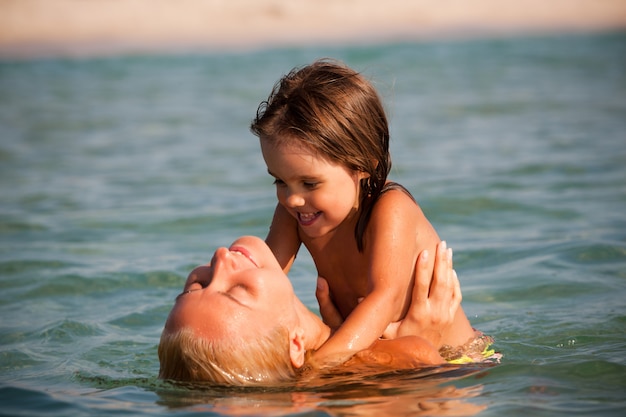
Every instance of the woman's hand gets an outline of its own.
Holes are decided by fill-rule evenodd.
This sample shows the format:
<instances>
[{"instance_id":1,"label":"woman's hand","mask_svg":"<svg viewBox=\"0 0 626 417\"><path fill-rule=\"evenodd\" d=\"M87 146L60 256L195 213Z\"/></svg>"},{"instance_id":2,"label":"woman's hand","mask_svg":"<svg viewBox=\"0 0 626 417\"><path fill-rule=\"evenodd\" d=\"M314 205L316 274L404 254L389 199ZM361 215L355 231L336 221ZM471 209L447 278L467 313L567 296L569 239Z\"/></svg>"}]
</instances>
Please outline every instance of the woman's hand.
<instances>
[{"instance_id":1,"label":"woman's hand","mask_svg":"<svg viewBox=\"0 0 626 417\"><path fill-rule=\"evenodd\" d=\"M316 296L323 322L331 328L331 334L335 332L340 327L344 320L331 299L329 287L327 281L322 277L318 276L316 291Z\"/></svg>"},{"instance_id":2,"label":"woman's hand","mask_svg":"<svg viewBox=\"0 0 626 417\"><path fill-rule=\"evenodd\" d=\"M452 250L446 247L446 242L440 242L437 246L434 265L432 272L428 266L429 252L425 250L419 255L415 268L415 281L412 293L412 301L405 318L401 321L390 325L384 335L387 339L411 335L418 335L427 340L435 347L440 347L442 343L442 338L444 334L452 324L462 299L459 280L453 268L452 255Z\"/></svg>"}]
</instances>

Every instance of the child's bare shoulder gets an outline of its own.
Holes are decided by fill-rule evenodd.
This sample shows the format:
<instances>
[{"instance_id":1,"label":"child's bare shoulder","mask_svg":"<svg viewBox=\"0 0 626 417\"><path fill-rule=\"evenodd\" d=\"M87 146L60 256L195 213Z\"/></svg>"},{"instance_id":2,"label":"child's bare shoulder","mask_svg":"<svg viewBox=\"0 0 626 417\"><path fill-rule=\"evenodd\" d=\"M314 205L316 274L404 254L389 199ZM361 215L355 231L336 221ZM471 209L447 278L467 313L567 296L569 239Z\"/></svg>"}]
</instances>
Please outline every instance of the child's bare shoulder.
<instances>
[{"instance_id":1,"label":"child's bare shoulder","mask_svg":"<svg viewBox=\"0 0 626 417\"><path fill-rule=\"evenodd\" d=\"M390 215L397 216L414 215L422 212L418 204L408 190L396 183L392 183L378 198L372 210L372 216L380 215L385 216Z\"/></svg>"},{"instance_id":2,"label":"child's bare shoulder","mask_svg":"<svg viewBox=\"0 0 626 417\"><path fill-rule=\"evenodd\" d=\"M408 236L405 232L412 230L418 230L423 235L431 236L434 241L438 240L436 233L426 216L419 205L411 195L402 187L390 189L381 194L373 208L371 214L370 221L368 226L369 232L371 232L377 239L382 231L385 235Z\"/></svg>"}]
</instances>

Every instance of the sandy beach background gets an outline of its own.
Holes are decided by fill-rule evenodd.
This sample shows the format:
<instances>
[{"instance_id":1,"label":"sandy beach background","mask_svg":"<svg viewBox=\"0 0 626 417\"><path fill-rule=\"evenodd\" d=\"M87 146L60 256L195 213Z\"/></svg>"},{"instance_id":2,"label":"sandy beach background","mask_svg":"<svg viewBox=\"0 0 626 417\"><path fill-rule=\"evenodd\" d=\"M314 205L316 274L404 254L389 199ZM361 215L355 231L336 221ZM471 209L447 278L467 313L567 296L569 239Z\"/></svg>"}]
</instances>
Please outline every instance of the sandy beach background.
<instances>
[{"instance_id":1,"label":"sandy beach background","mask_svg":"<svg viewBox=\"0 0 626 417\"><path fill-rule=\"evenodd\" d=\"M49 55L93 55L126 52L201 50L242 50L273 46L317 44L347 44L381 42L393 40L414 40L436 37L466 37L612 30L626 28L626 0L384 0L73 0L0 0L0 57L23 57Z\"/></svg>"}]
</instances>

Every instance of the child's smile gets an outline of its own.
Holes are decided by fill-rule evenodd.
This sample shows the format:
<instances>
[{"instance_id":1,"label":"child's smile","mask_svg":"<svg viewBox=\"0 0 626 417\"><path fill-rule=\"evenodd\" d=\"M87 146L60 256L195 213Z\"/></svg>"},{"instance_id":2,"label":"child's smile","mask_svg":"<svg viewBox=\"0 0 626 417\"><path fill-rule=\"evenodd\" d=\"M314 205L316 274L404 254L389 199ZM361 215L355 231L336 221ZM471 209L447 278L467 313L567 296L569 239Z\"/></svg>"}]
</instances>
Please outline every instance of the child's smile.
<instances>
[{"instance_id":1,"label":"child's smile","mask_svg":"<svg viewBox=\"0 0 626 417\"><path fill-rule=\"evenodd\" d=\"M358 212L359 204L359 182L366 174L359 172L354 172L341 165L320 157L302 146L281 143L275 144L263 138L261 144L263 155L269 172L275 179L278 200L297 221L304 233L313 238L323 236L339 227L345 220Z\"/></svg>"},{"instance_id":2,"label":"child's smile","mask_svg":"<svg viewBox=\"0 0 626 417\"><path fill-rule=\"evenodd\" d=\"M299 223L303 226L307 226L312 225L315 221L321 214L321 212L309 213L304 213L298 212L297 214Z\"/></svg>"}]
</instances>

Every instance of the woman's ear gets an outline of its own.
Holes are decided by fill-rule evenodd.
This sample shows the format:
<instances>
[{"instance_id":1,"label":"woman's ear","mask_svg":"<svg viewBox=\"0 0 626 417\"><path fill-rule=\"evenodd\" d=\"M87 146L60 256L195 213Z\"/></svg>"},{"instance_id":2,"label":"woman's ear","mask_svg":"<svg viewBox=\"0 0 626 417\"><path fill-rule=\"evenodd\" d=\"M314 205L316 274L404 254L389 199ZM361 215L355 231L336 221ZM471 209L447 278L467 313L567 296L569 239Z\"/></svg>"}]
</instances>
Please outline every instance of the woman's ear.
<instances>
[{"instance_id":1,"label":"woman's ear","mask_svg":"<svg viewBox=\"0 0 626 417\"><path fill-rule=\"evenodd\" d=\"M290 332L289 337L289 352L292 365L296 368L300 368L304 363L305 353L304 342L303 337L304 333L303 329L298 327Z\"/></svg>"}]
</instances>

